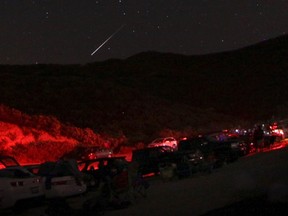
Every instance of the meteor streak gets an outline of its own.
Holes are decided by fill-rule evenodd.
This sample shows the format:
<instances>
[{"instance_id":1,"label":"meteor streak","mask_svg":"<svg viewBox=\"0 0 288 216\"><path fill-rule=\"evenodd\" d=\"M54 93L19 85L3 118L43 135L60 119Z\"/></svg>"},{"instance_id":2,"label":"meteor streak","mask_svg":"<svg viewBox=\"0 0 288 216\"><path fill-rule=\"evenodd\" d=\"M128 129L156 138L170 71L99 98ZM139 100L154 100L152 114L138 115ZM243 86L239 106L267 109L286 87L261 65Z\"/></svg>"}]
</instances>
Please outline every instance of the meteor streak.
<instances>
[{"instance_id":1,"label":"meteor streak","mask_svg":"<svg viewBox=\"0 0 288 216\"><path fill-rule=\"evenodd\" d=\"M103 46L116 34L126 25L124 23L123 25L119 27L116 31L107 38L96 50L91 53L91 57L92 56Z\"/></svg>"}]
</instances>

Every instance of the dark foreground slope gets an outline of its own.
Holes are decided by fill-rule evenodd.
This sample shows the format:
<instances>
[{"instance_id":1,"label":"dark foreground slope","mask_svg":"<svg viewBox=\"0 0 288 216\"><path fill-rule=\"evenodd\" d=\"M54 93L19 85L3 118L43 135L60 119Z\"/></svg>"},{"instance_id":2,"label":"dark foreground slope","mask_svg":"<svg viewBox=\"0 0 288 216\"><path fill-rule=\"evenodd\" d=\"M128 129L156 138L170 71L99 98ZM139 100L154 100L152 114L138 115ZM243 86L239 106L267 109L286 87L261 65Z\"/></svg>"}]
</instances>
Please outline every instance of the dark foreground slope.
<instances>
[{"instance_id":1,"label":"dark foreground slope","mask_svg":"<svg viewBox=\"0 0 288 216\"><path fill-rule=\"evenodd\" d=\"M263 196L259 196L251 198L247 198L245 199L227 206L214 210L202 215L203 216L221 216L225 215L234 216L264 216L262 215L269 216L284 216L288 215L288 206L286 202L281 202L277 201L275 202L269 201L265 195L261 195Z\"/></svg>"},{"instance_id":2,"label":"dark foreground slope","mask_svg":"<svg viewBox=\"0 0 288 216\"><path fill-rule=\"evenodd\" d=\"M216 170L209 175L196 175L186 179L163 182L160 180L151 181L151 185L148 192L147 198L140 200L128 208L122 210L107 212L106 216L120 215L127 215L148 216L165 215L169 216L182 215L201 215L210 216L227 215L231 216L246 215L266 215L270 216L275 215L286 215L287 211L288 193L288 176L287 172L288 166L288 157L287 159L288 147L276 150L257 154L242 158L236 162L220 168Z\"/></svg>"}]
</instances>

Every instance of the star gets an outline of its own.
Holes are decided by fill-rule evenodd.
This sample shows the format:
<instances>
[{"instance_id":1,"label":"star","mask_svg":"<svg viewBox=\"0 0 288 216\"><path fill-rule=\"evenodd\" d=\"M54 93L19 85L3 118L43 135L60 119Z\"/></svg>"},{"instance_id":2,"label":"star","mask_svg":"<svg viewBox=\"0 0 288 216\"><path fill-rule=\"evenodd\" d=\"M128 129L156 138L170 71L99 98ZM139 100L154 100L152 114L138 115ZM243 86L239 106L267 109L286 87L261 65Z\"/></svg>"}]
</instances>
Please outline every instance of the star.
<instances>
[{"instance_id":1,"label":"star","mask_svg":"<svg viewBox=\"0 0 288 216\"><path fill-rule=\"evenodd\" d=\"M5 56L9 56L9 64L26 64L38 62L71 64L78 63L87 64L91 59L87 58L87 54L108 35L111 31L126 22L128 29L114 38L113 43L118 46L117 50L113 48L113 53L98 52L97 61L106 60L112 58L127 58L138 53L150 50L162 52L173 52L178 53L180 40L188 55L198 55L238 49L259 42L264 38L269 39L288 33L288 0L266 1L259 1L243 0L236 4L230 0L212 1L205 0L199 1L188 1L164 0L154 1L150 0L140 1L131 1L119 0L115 1L101 0L82 1L36 0L25 1L21 0L0 0L0 11L1 17L0 22L1 30L0 39L1 43L0 64L4 64L8 62ZM46 46L45 53L40 58L38 54L42 46ZM72 53L77 49L77 57ZM206 43L199 43L202 39Z\"/></svg>"}]
</instances>

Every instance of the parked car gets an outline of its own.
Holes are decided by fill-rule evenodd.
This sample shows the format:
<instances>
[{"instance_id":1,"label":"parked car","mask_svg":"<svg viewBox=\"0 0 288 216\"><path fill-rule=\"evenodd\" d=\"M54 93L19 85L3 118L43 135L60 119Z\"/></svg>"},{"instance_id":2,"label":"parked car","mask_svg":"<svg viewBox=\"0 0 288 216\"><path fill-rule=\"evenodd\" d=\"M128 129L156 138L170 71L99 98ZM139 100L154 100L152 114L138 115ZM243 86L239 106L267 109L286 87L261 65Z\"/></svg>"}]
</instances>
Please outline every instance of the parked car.
<instances>
[{"instance_id":1,"label":"parked car","mask_svg":"<svg viewBox=\"0 0 288 216\"><path fill-rule=\"evenodd\" d=\"M112 157L113 153L113 152L111 149L99 147L94 147L96 146L90 147L86 147L81 146L77 147L72 151L64 155L72 158L73 158L77 160L84 160L100 158Z\"/></svg>"},{"instance_id":2,"label":"parked car","mask_svg":"<svg viewBox=\"0 0 288 216\"><path fill-rule=\"evenodd\" d=\"M166 155L167 151L166 150L166 146L159 146L155 147L151 147L142 149L134 150L133 149L132 156L132 162L137 162L139 165L139 171L140 171L142 175L144 175L152 173L156 174L159 173L159 165L164 162L163 161L164 155ZM167 152L170 152L170 148L169 151Z\"/></svg>"},{"instance_id":3,"label":"parked car","mask_svg":"<svg viewBox=\"0 0 288 216\"><path fill-rule=\"evenodd\" d=\"M0 156L0 183L1 181L0 188L0 209L4 209L14 207L17 209L24 206L29 205L39 204L44 198L44 193L42 185L41 177L36 176L20 165L15 158L8 156Z\"/></svg>"},{"instance_id":4,"label":"parked car","mask_svg":"<svg viewBox=\"0 0 288 216\"><path fill-rule=\"evenodd\" d=\"M139 165L139 171L140 171L142 175L151 174L159 174L159 168L164 164L175 164L178 169L183 163L183 160L187 162L188 166L196 168L196 166L201 165L203 161L203 157L201 152L199 151L187 151L183 152L179 151L171 151L171 149L166 146L159 146L157 147L151 147L142 149L134 150L132 153L132 162L136 161Z\"/></svg>"},{"instance_id":5,"label":"parked car","mask_svg":"<svg viewBox=\"0 0 288 216\"><path fill-rule=\"evenodd\" d=\"M246 135L244 135L224 130L226 131L222 131L213 133L207 135L207 139L212 140L210 141L226 142L230 142L231 144L231 148L233 149L234 147L234 151L238 151L240 156L242 156L248 154L251 147L249 146L251 142L248 139L250 138Z\"/></svg>"},{"instance_id":6,"label":"parked car","mask_svg":"<svg viewBox=\"0 0 288 216\"><path fill-rule=\"evenodd\" d=\"M149 144L148 143L148 147L153 147L166 146L170 147L174 149L177 149L177 140L173 137L167 137L165 138L158 138L154 140Z\"/></svg>"},{"instance_id":7,"label":"parked car","mask_svg":"<svg viewBox=\"0 0 288 216\"><path fill-rule=\"evenodd\" d=\"M89 159L94 159L101 158L112 157L113 151L110 149L98 147L91 147L93 148L89 148L88 152L87 150L86 158ZM84 157L85 159L85 156ZM82 158L83 160L83 157Z\"/></svg>"},{"instance_id":8,"label":"parked car","mask_svg":"<svg viewBox=\"0 0 288 216\"><path fill-rule=\"evenodd\" d=\"M201 136L196 136L185 140L181 140L178 144L178 151L183 151L181 152L189 151L194 150L192 151L198 150L202 152L204 159L204 160L209 161L213 160L214 162L214 167L216 167L220 166L224 163L227 163L232 162L236 160L240 157L241 153L240 142L242 142L243 141L233 140L223 140L225 141L217 140L212 138L208 135L203 136L199 135Z\"/></svg>"},{"instance_id":9,"label":"parked car","mask_svg":"<svg viewBox=\"0 0 288 216\"><path fill-rule=\"evenodd\" d=\"M37 165L32 165L25 167L36 175L41 177L42 179L45 197L49 199L52 198L63 197L67 197L79 195L85 193L87 189L87 186L84 181L80 171L78 169L76 161L74 166L68 161L60 161L56 162L47 162Z\"/></svg>"}]
</instances>

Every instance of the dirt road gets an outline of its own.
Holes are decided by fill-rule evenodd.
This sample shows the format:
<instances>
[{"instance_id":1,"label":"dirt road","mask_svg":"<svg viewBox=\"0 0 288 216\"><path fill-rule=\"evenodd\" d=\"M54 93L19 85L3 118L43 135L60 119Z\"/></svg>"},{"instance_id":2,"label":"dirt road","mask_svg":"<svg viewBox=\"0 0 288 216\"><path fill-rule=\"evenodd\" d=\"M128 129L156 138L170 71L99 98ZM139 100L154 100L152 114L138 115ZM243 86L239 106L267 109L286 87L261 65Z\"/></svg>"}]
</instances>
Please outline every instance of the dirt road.
<instances>
[{"instance_id":1,"label":"dirt road","mask_svg":"<svg viewBox=\"0 0 288 216\"><path fill-rule=\"evenodd\" d=\"M165 183L158 180L151 181L151 186L147 198L140 199L133 205L128 208L115 211L110 211L105 214L110 216L125 215L149 216L158 215L172 216L179 215L200 215L205 213L210 210L225 206L248 197L252 197L263 194L267 194L270 200L281 201L288 202L288 148L286 148L260 153L242 158L238 161L216 170L211 175L196 175L190 178Z\"/></svg>"}]
</instances>

